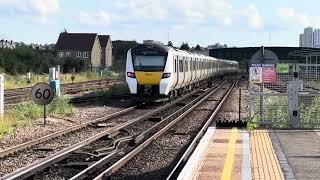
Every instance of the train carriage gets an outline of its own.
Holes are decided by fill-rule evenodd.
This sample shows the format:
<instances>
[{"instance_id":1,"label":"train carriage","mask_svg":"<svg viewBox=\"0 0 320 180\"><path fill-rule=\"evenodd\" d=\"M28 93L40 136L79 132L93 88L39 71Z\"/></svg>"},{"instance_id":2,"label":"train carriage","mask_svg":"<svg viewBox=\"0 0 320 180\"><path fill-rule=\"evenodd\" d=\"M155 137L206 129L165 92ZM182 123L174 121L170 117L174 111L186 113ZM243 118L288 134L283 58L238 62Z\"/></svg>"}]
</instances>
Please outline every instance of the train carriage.
<instances>
[{"instance_id":1,"label":"train carriage","mask_svg":"<svg viewBox=\"0 0 320 180\"><path fill-rule=\"evenodd\" d=\"M190 90L195 87L200 85L202 83L210 82L214 77L237 72L238 68L238 63L235 61L230 61L218 59L211 57L177 49L173 47L164 46L164 45L148 43L149 44L141 44L129 50L127 54L126 71L126 80L131 94L140 97L141 101L152 101L158 98L163 98L167 99L180 95L184 92Z\"/></svg>"}]
</instances>

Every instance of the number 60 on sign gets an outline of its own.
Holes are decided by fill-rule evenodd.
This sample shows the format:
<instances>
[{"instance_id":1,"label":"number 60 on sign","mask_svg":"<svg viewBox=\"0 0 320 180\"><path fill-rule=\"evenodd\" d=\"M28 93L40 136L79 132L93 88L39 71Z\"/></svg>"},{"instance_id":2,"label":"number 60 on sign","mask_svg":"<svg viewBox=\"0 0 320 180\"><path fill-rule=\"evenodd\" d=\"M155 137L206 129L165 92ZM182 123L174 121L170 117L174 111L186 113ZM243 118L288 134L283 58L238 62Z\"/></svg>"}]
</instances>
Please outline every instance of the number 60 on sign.
<instances>
[{"instance_id":1,"label":"number 60 on sign","mask_svg":"<svg viewBox=\"0 0 320 180\"><path fill-rule=\"evenodd\" d=\"M36 104L41 105L47 105L52 101L54 97L54 93L52 89L48 84L44 83L38 83L32 88L31 93L31 98Z\"/></svg>"}]
</instances>

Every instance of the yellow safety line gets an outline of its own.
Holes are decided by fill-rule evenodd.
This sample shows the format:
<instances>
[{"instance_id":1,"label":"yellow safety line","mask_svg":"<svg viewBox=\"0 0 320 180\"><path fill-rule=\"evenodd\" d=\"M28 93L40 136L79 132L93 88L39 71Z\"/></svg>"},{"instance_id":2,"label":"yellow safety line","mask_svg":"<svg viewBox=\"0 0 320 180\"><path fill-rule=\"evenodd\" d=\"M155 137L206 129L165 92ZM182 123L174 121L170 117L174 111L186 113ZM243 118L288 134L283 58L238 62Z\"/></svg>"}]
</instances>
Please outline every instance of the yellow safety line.
<instances>
[{"instance_id":1,"label":"yellow safety line","mask_svg":"<svg viewBox=\"0 0 320 180\"><path fill-rule=\"evenodd\" d=\"M232 169L234 160L235 148L237 137L237 128L233 128L232 130L230 139L228 144L228 148L227 155L224 166L223 171L221 178L221 180L230 180L231 178Z\"/></svg>"}]
</instances>

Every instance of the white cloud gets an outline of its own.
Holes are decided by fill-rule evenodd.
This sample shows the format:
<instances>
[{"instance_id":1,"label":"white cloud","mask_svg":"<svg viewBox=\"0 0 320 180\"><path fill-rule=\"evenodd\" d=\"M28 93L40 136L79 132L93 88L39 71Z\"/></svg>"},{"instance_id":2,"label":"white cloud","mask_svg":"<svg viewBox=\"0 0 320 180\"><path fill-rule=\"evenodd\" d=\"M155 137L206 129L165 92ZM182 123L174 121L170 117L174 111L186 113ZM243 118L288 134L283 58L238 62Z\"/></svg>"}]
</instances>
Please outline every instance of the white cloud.
<instances>
[{"instance_id":1,"label":"white cloud","mask_svg":"<svg viewBox=\"0 0 320 180\"><path fill-rule=\"evenodd\" d=\"M104 5L102 6L111 7L115 9L108 9L114 11L118 11L119 14L123 14L127 18L134 18L142 20L142 19L157 20L163 20L168 17L169 13L167 8L164 8L165 6L162 1L158 0L119 0L115 1L111 1L113 2L107 1L99 1Z\"/></svg>"},{"instance_id":2,"label":"white cloud","mask_svg":"<svg viewBox=\"0 0 320 180\"><path fill-rule=\"evenodd\" d=\"M1 8L6 9L8 12L17 14L18 15L29 15L33 17L37 20L43 22L49 22L53 15L56 15L59 11L60 9L58 0L0 0L0 4Z\"/></svg>"},{"instance_id":3,"label":"white cloud","mask_svg":"<svg viewBox=\"0 0 320 180\"><path fill-rule=\"evenodd\" d=\"M277 12L278 16L283 20L287 22L289 23L287 24L296 24L304 27L312 25L310 18L305 14L300 13L295 10L291 8L279 8Z\"/></svg>"},{"instance_id":4,"label":"white cloud","mask_svg":"<svg viewBox=\"0 0 320 180\"><path fill-rule=\"evenodd\" d=\"M233 26L240 23L249 23L251 29L252 28L257 29L262 27L262 19L258 10L254 5L248 5L248 10L237 9L232 4L230 0L154 0L125 0L109 1L99 0L101 7L106 11L114 13L123 19L126 19L131 22L138 22L143 23L150 22L154 23L161 22L166 22L173 26L182 24L197 24L202 23L214 26Z\"/></svg>"},{"instance_id":5,"label":"white cloud","mask_svg":"<svg viewBox=\"0 0 320 180\"><path fill-rule=\"evenodd\" d=\"M102 11L97 12L93 13L86 12L84 11L80 11L78 15L77 14L77 18L82 24L95 26L100 27L107 27L111 25L112 23L113 22L119 19L116 15L110 14L108 12Z\"/></svg>"},{"instance_id":6,"label":"white cloud","mask_svg":"<svg viewBox=\"0 0 320 180\"><path fill-rule=\"evenodd\" d=\"M247 11L248 23L250 26L251 27L255 29L259 29L261 28L263 23L259 12L255 5L254 4L250 4Z\"/></svg>"}]
</instances>

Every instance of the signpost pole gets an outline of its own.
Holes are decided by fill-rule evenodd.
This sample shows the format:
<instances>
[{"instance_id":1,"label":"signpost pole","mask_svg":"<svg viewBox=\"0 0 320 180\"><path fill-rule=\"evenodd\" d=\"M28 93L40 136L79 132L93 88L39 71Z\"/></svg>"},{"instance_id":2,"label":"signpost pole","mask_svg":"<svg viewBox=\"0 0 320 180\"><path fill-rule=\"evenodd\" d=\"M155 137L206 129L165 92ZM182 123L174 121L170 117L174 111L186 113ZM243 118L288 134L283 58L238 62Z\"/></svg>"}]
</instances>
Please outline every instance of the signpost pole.
<instances>
[{"instance_id":1,"label":"signpost pole","mask_svg":"<svg viewBox=\"0 0 320 180\"><path fill-rule=\"evenodd\" d=\"M44 105L44 125L46 125L46 105Z\"/></svg>"}]
</instances>

